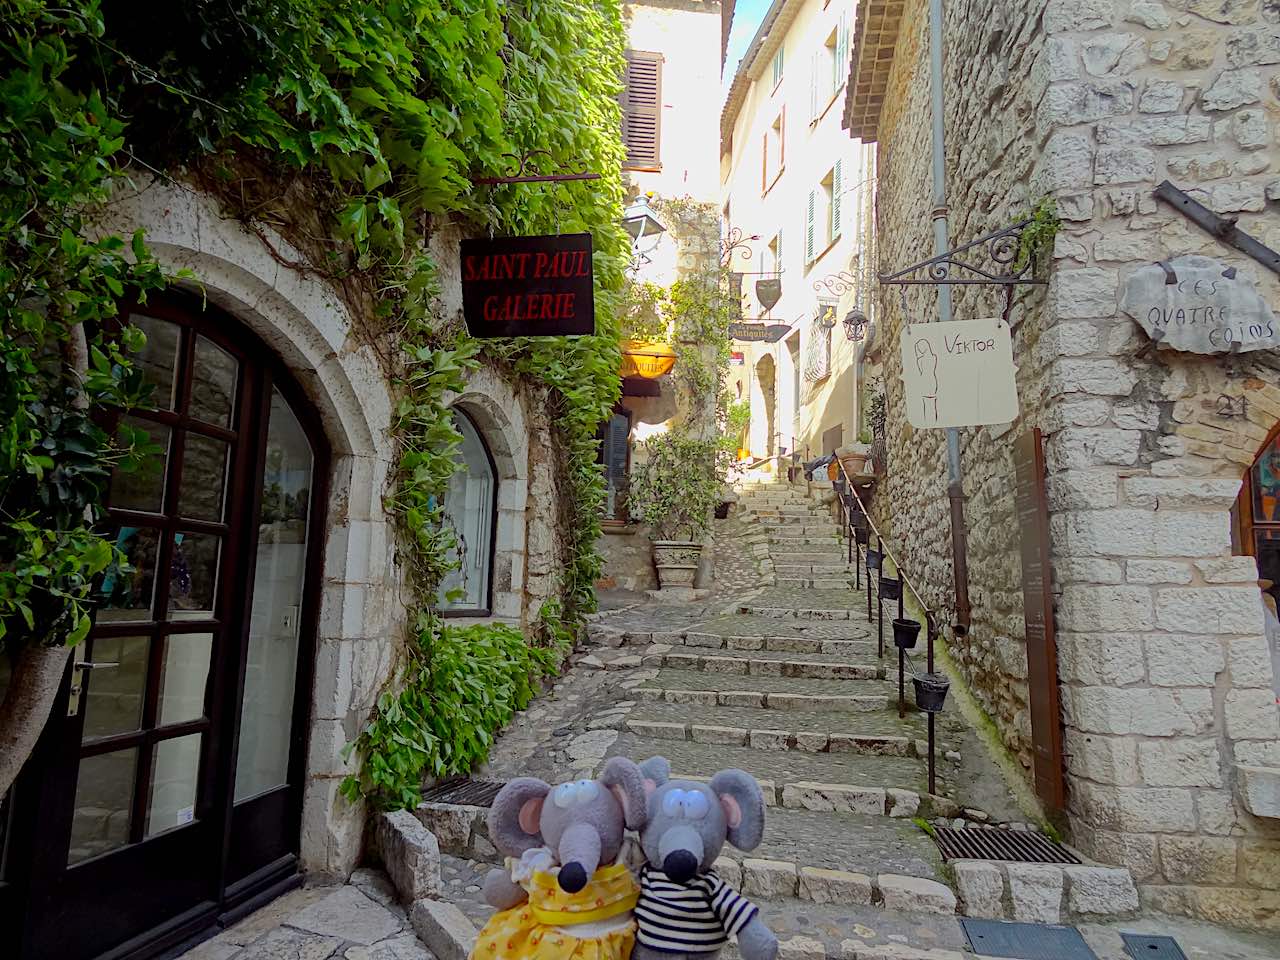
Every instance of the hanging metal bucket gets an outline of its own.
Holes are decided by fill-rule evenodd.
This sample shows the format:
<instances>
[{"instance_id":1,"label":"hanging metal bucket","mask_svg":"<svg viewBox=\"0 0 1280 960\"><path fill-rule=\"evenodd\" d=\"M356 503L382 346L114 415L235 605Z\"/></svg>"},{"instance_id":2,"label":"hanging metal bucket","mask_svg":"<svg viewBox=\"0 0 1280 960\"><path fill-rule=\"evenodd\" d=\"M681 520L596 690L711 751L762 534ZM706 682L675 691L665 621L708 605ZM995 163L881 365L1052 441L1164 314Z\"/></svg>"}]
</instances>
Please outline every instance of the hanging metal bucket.
<instances>
[{"instance_id":1,"label":"hanging metal bucket","mask_svg":"<svg viewBox=\"0 0 1280 960\"><path fill-rule=\"evenodd\" d=\"M945 675L936 673L928 673L920 675L913 675L912 680L914 688L916 702L919 709L929 713L937 713L942 711L944 702L949 688L949 680Z\"/></svg>"},{"instance_id":2,"label":"hanging metal bucket","mask_svg":"<svg viewBox=\"0 0 1280 960\"><path fill-rule=\"evenodd\" d=\"M893 579L881 576L879 582L878 594L881 599L891 601L896 601L901 598L902 592L902 581L899 579Z\"/></svg>"},{"instance_id":3,"label":"hanging metal bucket","mask_svg":"<svg viewBox=\"0 0 1280 960\"><path fill-rule=\"evenodd\" d=\"M864 527L859 527L855 525L854 530L855 540L857 544L865 546L869 541L870 532L868 528Z\"/></svg>"},{"instance_id":4,"label":"hanging metal bucket","mask_svg":"<svg viewBox=\"0 0 1280 960\"><path fill-rule=\"evenodd\" d=\"M880 551L868 549L866 552L865 561L868 570L877 570L881 567L882 555Z\"/></svg>"},{"instance_id":5,"label":"hanging metal bucket","mask_svg":"<svg viewBox=\"0 0 1280 960\"><path fill-rule=\"evenodd\" d=\"M913 649L916 645L922 624L914 619L903 619L895 618L892 622L894 642L899 649Z\"/></svg>"}]
</instances>

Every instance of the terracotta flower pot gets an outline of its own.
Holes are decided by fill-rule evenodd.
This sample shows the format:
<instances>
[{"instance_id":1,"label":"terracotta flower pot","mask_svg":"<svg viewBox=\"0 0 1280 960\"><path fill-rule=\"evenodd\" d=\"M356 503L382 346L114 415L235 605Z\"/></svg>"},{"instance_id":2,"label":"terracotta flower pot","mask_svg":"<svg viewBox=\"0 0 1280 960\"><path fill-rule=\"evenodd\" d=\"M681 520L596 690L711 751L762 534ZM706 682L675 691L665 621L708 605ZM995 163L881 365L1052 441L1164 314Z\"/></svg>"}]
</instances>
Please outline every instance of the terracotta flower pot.
<instances>
[{"instance_id":1,"label":"terracotta flower pot","mask_svg":"<svg viewBox=\"0 0 1280 960\"><path fill-rule=\"evenodd\" d=\"M852 478L862 475L866 472L866 465L869 458L868 453L862 452L857 453L849 453L841 455L839 459L843 465L846 473Z\"/></svg>"},{"instance_id":2,"label":"terracotta flower pot","mask_svg":"<svg viewBox=\"0 0 1280 960\"><path fill-rule=\"evenodd\" d=\"M654 563L657 570L660 589L675 588L692 588L702 551L702 543L686 541L652 541Z\"/></svg>"}]
</instances>

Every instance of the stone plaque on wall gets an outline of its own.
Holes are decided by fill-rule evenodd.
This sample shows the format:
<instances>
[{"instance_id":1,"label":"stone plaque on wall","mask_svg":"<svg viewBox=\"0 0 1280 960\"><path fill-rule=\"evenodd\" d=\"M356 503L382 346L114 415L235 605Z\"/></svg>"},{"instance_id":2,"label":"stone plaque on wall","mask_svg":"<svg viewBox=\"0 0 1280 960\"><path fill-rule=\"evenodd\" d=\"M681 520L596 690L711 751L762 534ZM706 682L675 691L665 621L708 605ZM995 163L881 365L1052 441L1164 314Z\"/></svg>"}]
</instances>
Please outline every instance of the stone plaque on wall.
<instances>
[{"instance_id":1,"label":"stone plaque on wall","mask_svg":"<svg viewBox=\"0 0 1280 960\"><path fill-rule=\"evenodd\" d=\"M1204 354L1250 351L1280 347L1280 329L1271 308L1258 292L1251 279L1213 258L1196 255L1188 255L1149 265L1134 272L1127 280L1121 295L1121 310L1141 326L1155 342L1173 349Z\"/></svg>"}]
</instances>

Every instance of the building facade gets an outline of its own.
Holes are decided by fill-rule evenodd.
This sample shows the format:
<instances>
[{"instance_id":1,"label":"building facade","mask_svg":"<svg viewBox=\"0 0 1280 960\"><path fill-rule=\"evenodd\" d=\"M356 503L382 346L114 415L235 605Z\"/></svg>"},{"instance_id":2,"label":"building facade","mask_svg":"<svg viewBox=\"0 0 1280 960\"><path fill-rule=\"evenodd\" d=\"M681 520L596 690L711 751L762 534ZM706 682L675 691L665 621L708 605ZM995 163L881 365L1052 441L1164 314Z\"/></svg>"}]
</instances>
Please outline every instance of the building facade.
<instances>
[{"instance_id":1,"label":"building facade","mask_svg":"<svg viewBox=\"0 0 1280 960\"><path fill-rule=\"evenodd\" d=\"M859 402L859 344L846 338L841 321L857 305L855 277L868 270L875 177L873 152L848 138L841 121L854 14L854 4L814 0L773 3L735 72L720 119L721 209L725 232L743 245L733 252L730 270L741 277L744 322L785 325L788 329L774 342L743 342L734 346L743 356L731 382L735 399L750 402L751 418L744 446L754 459L796 455L806 460L858 442L866 427L864 405Z\"/></svg>"},{"instance_id":2,"label":"building facade","mask_svg":"<svg viewBox=\"0 0 1280 960\"><path fill-rule=\"evenodd\" d=\"M1075 845L1100 861L1128 866L1152 908L1248 926L1280 929L1280 712L1266 630L1274 630L1276 444L1280 429L1280 355L1272 339L1247 352L1210 345L1201 353L1158 346L1136 318L1125 292L1135 274L1189 255L1210 257L1222 281L1252 283L1271 312L1280 304L1276 274L1190 220L1155 191L1166 180L1274 250L1280 243L1275 142L1280 34L1265 3L1052 2L1023 5L965 0L946 4L942 25L946 190L952 247L1019 221L1044 197L1053 199L1062 226L1040 271L1048 286L1018 288L1009 315L1021 412L1016 422L960 430L961 536L953 537L945 434L906 423L898 341L904 323L938 319L938 287L880 288L881 328L868 350L883 371L889 424L888 474L876 487L874 507L910 574L957 627L946 636L954 664L1045 797L1063 776L1062 821ZM934 255L932 228L929 3L873 0L861 5L844 119L852 137L877 142L879 271L891 273ZM1028 665L1015 453L1034 428L1043 434L1057 666L1045 676ZM955 319L1000 316L1005 302L998 286L953 287Z\"/></svg>"}]
</instances>

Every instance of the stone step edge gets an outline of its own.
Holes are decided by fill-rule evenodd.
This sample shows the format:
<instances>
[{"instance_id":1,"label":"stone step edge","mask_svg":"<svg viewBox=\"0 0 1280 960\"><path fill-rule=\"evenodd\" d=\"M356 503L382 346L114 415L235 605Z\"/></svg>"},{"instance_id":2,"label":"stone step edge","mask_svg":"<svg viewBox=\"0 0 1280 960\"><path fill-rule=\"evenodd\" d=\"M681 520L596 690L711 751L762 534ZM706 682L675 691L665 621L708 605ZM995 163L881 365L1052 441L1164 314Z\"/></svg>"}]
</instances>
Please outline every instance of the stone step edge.
<instances>
[{"instance_id":1,"label":"stone step edge","mask_svg":"<svg viewBox=\"0 0 1280 960\"><path fill-rule=\"evenodd\" d=\"M949 861L959 899L959 908L962 915L999 920L1056 924L1071 920L1112 919L1136 916L1140 908L1140 896L1128 868L1089 864L1024 863L1007 861L958 860Z\"/></svg>"},{"instance_id":2,"label":"stone step edge","mask_svg":"<svg viewBox=\"0 0 1280 960\"><path fill-rule=\"evenodd\" d=\"M697 690L680 688L636 687L630 692L637 701L743 707L790 712L804 711L825 712L877 712L896 708L896 697L870 694L809 694L744 690L740 691ZM908 702L908 708L915 713L915 704Z\"/></svg>"},{"instance_id":3,"label":"stone step edge","mask_svg":"<svg viewBox=\"0 0 1280 960\"><path fill-rule=\"evenodd\" d=\"M762 617L770 619L828 620L854 620L865 616L865 609L860 607L840 608L824 608L759 606L746 604L740 606L736 612L742 615ZM857 591L849 590L851 596L858 596Z\"/></svg>"},{"instance_id":4,"label":"stone step edge","mask_svg":"<svg viewBox=\"0 0 1280 960\"><path fill-rule=\"evenodd\" d=\"M882 664L856 664L821 661L759 659L748 657L725 657L684 653L660 653L642 655L641 666L690 670L723 675L784 677L799 679L860 680L884 680L887 676L887 667ZM631 662L622 666L636 666Z\"/></svg>"},{"instance_id":5,"label":"stone step edge","mask_svg":"<svg viewBox=\"0 0 1280 960\"><path fill-rule=\"evenodd\" d=\"M872 625L867 624L867 637L831 639L793 637L741 636L724 635L693 631L666 632L662 631L630 631L603 625L593 625L588 628L589 636L592 641L608 647L629 646L645 646L656 643L712 649L729 649L742 651L763 650L774 652L814 653L832 655L848 652L847 644L867 644L875 648L877 642Z\"/></svg>"},{"instance_id":6,"label":"stone step edge","mask_svg":"<svg viewBox=\"0 0 1280 960\"><path fill-rule=\"evenodd\" d=\"M891 735L757 729L706 724L627 719L623 725L630 733L651 739L693 742L706 745L745 747L761 751L840 755L887 756L917 759L927 759L927 743L913 738Z\"/></svg>"}]
</instances>

